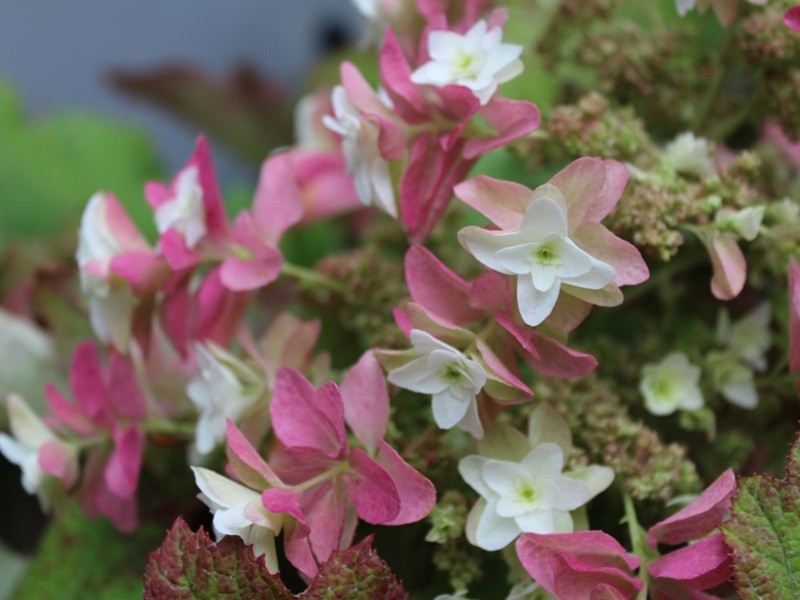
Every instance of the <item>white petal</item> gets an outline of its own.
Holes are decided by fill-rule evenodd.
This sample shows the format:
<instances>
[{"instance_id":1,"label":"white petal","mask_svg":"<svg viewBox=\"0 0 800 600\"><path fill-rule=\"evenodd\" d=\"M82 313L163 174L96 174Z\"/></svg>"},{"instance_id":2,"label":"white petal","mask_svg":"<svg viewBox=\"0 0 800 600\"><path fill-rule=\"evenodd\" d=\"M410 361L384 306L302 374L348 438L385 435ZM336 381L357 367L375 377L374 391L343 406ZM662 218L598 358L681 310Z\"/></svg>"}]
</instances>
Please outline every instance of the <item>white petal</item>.
<instances>
[{"instance_id":1,"label":"white petal","mask_svg":"<svg viewBox=\"0 0 800 600\"><path fill-rule=\"evenodd\" d=\"M467 410L463 418L457 425L458 428L470 434L477 439L483 438L484 430L477 409L477 402L474 401L469 403Z\"/></svg>"},{"instance_id":2,"label":"white petal","mask_svg":"<svg viewBox=\"0 0 800 600\"><path fill-rule=\"evenodd\" d=\"M531 326L536 326L542 323L552 312L558 298L560 290L560 285L556 284L549 290L543 293L536 290L530 277L521 276L517 278L517 301L519 310L524 322Z\"/></svg>"},{"instance_id":3,"label":"white petal","mask_svg":"<svg viewBox=\"0 0 800 600\"><path fill-rule=\"evenodd\" d=\"M533 201L528 207L520 225L520 236L526 241L538 241L549 234L556 234L562 237L567 236L567 217L559 203L553 199L546 196Z\"/></svg>"},{"instance_id":4,"label":"white petal","mask_svg":"<svg viewBox=\"0 0 800 600\"><path fill-rule=\"evenodd\" d=\"M522 243L519 235L516 231L506 232L495 232L471 226L463 229L459 232L459 240L476 259L489 268L506 275L513 275L513 271L507 270L495 255L498 251L508 247L512 247Z\"/></svg>"},{"instance_id":5,"label":"white petal","mask_svg":"<svg viewBox=\"0 0 800 600\"><path fill-rule=\"evenodd\" d=\"M611 484L614 478L614 471L610 467L595 465L589 465L589 466L578 468L564 474L570 478L582 482L587 486L590 495L589 500L606 490Z\"/></svg>"},{"instance_id":6,"label":"white petal","mask_svg":"<svg viewBox=\"0 0 800 600\"><path fill-rule=\"evenodd\" d=\"M565 511L574 510L589 501L590 497L590 492L588 486L582 481L575 480L563 475L560 475L550 480L558 489L560 496L558 503L554 508Z\"/></svg>"},{"instance_id":7,"label":"white petal","mask_svg":"<svg viewBox=\"0 0 800 600\"><path fill-rule=\"evenodd\" d=\"M595 290L599 290L603 288L614 281L616 277L616 273L614 269L606 263L590 257L592 261L591 268L584 274L572 277L563 277L563 283L580 288Z\"/></svg>"},{"instance_id":8,"label":"white petal","mask_svg":"<svg viewBox=\"0 0 800 600\"><path fill-rule=\"evenodd\" d=\"M430 394L435 394L443 392L450 387L450 382L443 379L441 372L431 372L427 355L413 360L406 364L389 372L386 379L391 383L405 389L419 393Z\"/></svg>"},{"instance_id":9,"label":"white petal","mask_svg":"<svg viewBox=\"0 0 800 600\"><path fill-rule=\"evenodd\" d=\"M521 531L527 533L547 534L554 533L555 529L555 524L553 518L553 511L549 510L534 510L518 516L514 520Z\"/></svg>"},{"instance_id":10,"label":"white petal","mask_svg":"<svg viewBox=\"0 0 800 600\"><path fill-rule=\"evenodd\" d=\"M191 467L195 475L195 482L202 493L217 506L228 508L238 506L243 507L248 503L261 497L258 493L234 481L207 469L199 467Z\"/></svg>"},{"instance_id":11,"label":"white petal","mask_svg":"<svg viewBox=\"0 0 800 600\"><path fill-rule=\"evenodd\" d=\"M485 483L483 479L482 472L483 466L491 460L483 456L475 455L471 455L462 459L459 463L458 470L465 482L473 488L480 495L487 498L493 494L490 489Z\"/></svg>"},{"instance_id":12,"label":"white petal","mask_svg":"<svg viewBox=\"0 0 800 600\"><path fill-rule=\"evenodd\" d=\"M502 497L513 495L516 493L519 482L529 479L529 474L525 468L519 464L506 461L490 460L483 465L482 472L483 479L489 488L498 495Z\"/></svg>"},{"instance_id":13,"label":"white petal","mask_svg":"<svg viewBox=\"0 0 800 600\"><path fill-rule=\"evenodd\" d=\"M512 542L516 537L520 535L521 531L515 520L501 517L496 512L496 503L489 501L478 522L475 534L475 541L477 546L488 551L500 550Z\"/></svg>"},{"instance_id":14,"label":"white petal","mask_svg":"<svg viewBox=\"0 0 800 600\"><path fill-rule=\"evenodd\" d=\"M470 397L468 393L453 386L432 396L432 407L434 419L438 427L445 429L450 429L460 422L465 416L469 407L470 403L475 402L475 395Z\"/></svg>"},{"instance_id":15,"label":"white petal","mask_svg":"<svg viewBox=\"0 0 800 600\"><path fill-rule=\"evenodd\" d=\"M564 463L564 456L561 447L554 443L544 443L533 448L521 463L524 472L534 479L542 478L551 479L561 474Z\"/></svg>"}]
</instances>

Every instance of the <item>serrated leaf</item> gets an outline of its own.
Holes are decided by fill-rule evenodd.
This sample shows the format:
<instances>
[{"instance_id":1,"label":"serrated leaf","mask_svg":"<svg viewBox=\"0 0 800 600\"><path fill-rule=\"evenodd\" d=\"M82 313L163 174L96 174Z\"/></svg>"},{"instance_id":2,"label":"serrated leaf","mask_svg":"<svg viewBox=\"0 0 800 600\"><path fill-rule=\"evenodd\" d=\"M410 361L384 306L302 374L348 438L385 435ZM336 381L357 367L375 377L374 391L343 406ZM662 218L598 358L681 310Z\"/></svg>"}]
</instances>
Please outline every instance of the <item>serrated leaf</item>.
<instances>
[{"instance_id":1,"label":"serrated leaf","mask_svg":"<svg viewBox=\"0 0 800 600\"><path fill-rule=\"evenodd\" d=\"M255 600L261 598L271 598L275 600L290 600L296 597L287 590L278 575L271 575L266 569L263 558L256 559L251 548L244 545L240 539L228 536L219 543L214 543L203 529L193 532L183 520L178 517L159 549L150 554L144 577L144 598L155 600Z\"/></svg>"},{"instance_id":2,"label":"serrated leaf","mask_svg":"<svg viewBox=\"0 0 800 600\"><path fill-rule=\"evenodd\" d=\"M372 535L348 549L334 553L328 562L321 566L319 573L308 589L301 597L313 600L369 600L379 598L383 600L404 600L408 598L408 594L402 585L396 578L389 567L378 555L372 547Z\"/></svg>"},{"instance_id":3,"label":"serrated leaf","mask_svg":"<svg viewBox=\"0 0 800 600\"><path fill-rule=\"evenodd\" d=\"M746 600L773 598L785 600L800 598L800 439L791 450L787 475L783 480L761 475L741 479L734 500L730 519L723 524L722 529L726 542L732 551L734 578L739 598Z\"/></svg>"}]
</instances>

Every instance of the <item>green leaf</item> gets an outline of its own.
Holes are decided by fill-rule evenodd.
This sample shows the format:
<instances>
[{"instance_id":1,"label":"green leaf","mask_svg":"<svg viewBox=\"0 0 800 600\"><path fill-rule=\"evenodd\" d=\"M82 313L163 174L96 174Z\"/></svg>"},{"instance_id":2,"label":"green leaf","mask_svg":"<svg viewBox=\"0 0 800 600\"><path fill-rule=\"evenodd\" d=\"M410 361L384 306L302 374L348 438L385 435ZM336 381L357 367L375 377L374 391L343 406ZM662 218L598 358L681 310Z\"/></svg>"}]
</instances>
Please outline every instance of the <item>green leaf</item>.
<instances>
[{"instance_id":1,"label":"green leaf","mask_svg":"<svg viewBox=\"0 0 800 600\"><path fill-rule=\"evenodd\" d=\"M403 600L409 596L386 564L372 548L372 536L368 537L350 548L337 552L323 565L308 589L299 596L292 594L284 585L279 574L272 575L266 569L263 557L256 559L251 549L238 538L229 536L216 545L202 528L193 533L183 520L178 518L160 548L150 555L144 578L145 599L198 600L254 600L258 599L289 600L300 598L311 600L371 600L377 598L388 600Z\"/></svg>"},{"instance_id":2,"label":"green leaf","mask_svg":"<svg viewBox=\"0 0 800 600\"><path fill-rule=\"evenodd\" d=\"M731 518L723 524L722 529L726 542L732 550L734 577L739 599L748 600L767 598L800 599L800 438L791 449L786 477L782 480L762 475L740 479L738 489L732 507Z\"/></svg>"},{"instance_id":3,"label":"green leaf","mask_svg":"<svg viewBox=\"0 0 800 600\"><path fill-rule=\"evenodd\" d=\"M159 549L151 553L144 576L144 599L203 600L255 600L259 598L271 598L275 600L290 600L296 596L287 590L278 575L271 575L265 567L263 557L256 559L251 549L243 544L239 538L226 537L219 544L215 544L203 529L193 532L183 520L178 518Z\"/></svg>"}]
</instances>

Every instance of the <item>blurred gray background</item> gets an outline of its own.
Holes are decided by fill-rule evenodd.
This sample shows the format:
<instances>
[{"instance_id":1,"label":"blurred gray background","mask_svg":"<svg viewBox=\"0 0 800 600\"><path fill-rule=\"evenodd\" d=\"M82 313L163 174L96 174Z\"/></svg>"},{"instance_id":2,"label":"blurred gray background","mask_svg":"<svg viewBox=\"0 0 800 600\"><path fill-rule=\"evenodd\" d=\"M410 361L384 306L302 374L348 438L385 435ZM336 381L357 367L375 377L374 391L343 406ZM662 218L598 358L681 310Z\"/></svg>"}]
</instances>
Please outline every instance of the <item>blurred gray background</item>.
<instances>
[{"instance_id":1,"label":"blurred gray background","mask_svg":"<svg viewBox=\"0 0 800 600\"><path fill-rule=\"evenodd\" d=\"M144 70L168 62L186 62L222 75L242 60L289 88L300 83L312 62L338 36L357 38L363 22L349 0L0 0L0 79L11 82L21 94L32 118L55 111L80 110L111 116L145 128L153 138L168 169L178 168L190 153L196 132L164 112L112 89L106 78L112 68ZM227 183L242 183L251 177L251 170L220 150L214 150L221 179Z\"/></svg>"}]
</instances>

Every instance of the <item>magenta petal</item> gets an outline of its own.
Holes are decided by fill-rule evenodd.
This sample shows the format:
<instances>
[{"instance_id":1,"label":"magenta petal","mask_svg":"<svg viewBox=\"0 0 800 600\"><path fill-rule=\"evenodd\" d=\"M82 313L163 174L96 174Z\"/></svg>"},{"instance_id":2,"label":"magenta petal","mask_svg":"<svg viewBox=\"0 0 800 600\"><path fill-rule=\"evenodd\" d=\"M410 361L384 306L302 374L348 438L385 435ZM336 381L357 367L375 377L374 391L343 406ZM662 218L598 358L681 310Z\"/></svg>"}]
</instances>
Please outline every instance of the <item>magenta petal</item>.
<instances>
[{"instance_id":1,"label":"magenta petal","mask_svg":"<svg viewBox=\"0 0 800 600\"><path fill-rule=\"evenodd\" d=\"M48 406L52 414L46 420L51 427L59 428L60 426L65 425L73 430L81 436L90 436L95 430L95 426L87 419L87 415L83 413L77 405L68 401L64 397L52 383L48 382L45 386L44 393Z\"/></svg>"},{"instance_id":2,"label":"magenta petal","mask_svg":"<svg viewBox=\"0 0 800 600\"><path fill-rule=\"evenodd\" d=\"M651 527L648 533L648 542L653 548L659 543L674 545L683 543L693 539L697 539L707 534L718 526L731 507L732 497L736 490L736 478L732 470L728 469L724 472L694 501L675 514Z\"/></svg>"},{"instance_id":3,"label":"magenta petal","mask_svg":"<svg viewBox=\"0 0 800 600\"><path fill-rule=\"evenodd\" d=\"M138 427L131 425L123 431L117 429L114 433L114 449L108 460L104 472L104 479L110 491L121 498L128 498L135 495L143 456L145 439Z\"/></svg>"},{"instance_id":4,"label":"magenta petal","mask_svg":"<svg viewBox=\"0 0 800 600\"><path fill-rule=\"evenodd\" d=\"M334 383L329 382L316 391L300 373L288 368L281 368L277 374L270 407L273 428L278 438L288 447L304 447L321 451L331 458L338 458L345 447L344 412L340 391Z\"/></svg>"},{"instance_id":5,"label":"magenta petal","mask_svg":"<svg viewBox=\"0 0 800 600\"><path fill-rule=\"evenodd\" d=\"M307 222L341 213L355 210L363 207L354 187L353 178L346 171L345 158L338 152L307 150L296 148L291 151L295 165L296 173L302 189L304 208L302 221Z\"/></svg>"},{"instance_id":6,"label":"magenta petal","mask_svg":"<svg viewBox=\"0 0 800 600\"><path fill-rule=\"evenodd\" d=\"M230 290L237 292L249 291L265 286L279 277L283 262L283 258L281 252L262 237L254 218L244 210L238 216L234 224L231 234L231 241L234 247L230 255L223 262L220 269L220 278L223 285ZM238 248L250 255L246 258L240 257L237 253Z\"/></svg>"},{"instance_id":7,"label":"magenta petal","mask_svg":"<svg viewBox=\"0 0 800 600\"><path fill-rule=\"evenodd\" d=\"M586 221L574 230L572 236L573 241L593 257L606 263L614 269L616 274L615 285L634 285L649 279L649 270L638 249L628 242L616 236L603 225L593 221Z\"/></svg>"},{"instance_id":8,"label":"magenta petal","mask_svg":"<svg viewBox=\"0 0 800 600\"><path fill-rule=\"evenodd\" d=\"M153 181L145 184L144 191L145 198L150 206L155 210L156 210L170 199L171 195L169 188L160 182Z\"/></svg>"},{"instance_id":9,"label":"magenta petal","mask_svg":"<svg viewBox=\"0 0 800 600\"><path fill-rule=\"evenodd\" d=\"M472 138L467 141L464 148L464 156L468 159L474 159L490 151L503 146L516 139L528 134L537 128L541 121L541 114L537 106L526 101L496 97L480 110L480 114L495 132L495 136L487 138Z\"/></svg>"},{"instance_id":10,"label":"magenta petal","mask_svg":"<svg viewBox=\"0 0 800 600\"><path fill-rule=\"evenodd\" d=\"M341 386L341 392L344 404L344 417L347 424L356 436L366 447L370 453L374 453L380 441L384 438L389 417L389 397L386 381L378 361L371 352L366 352L346 374Z\"/></svg>"},{"instance_id":11,"label":"magenta petal","mask_svg":"<svg viewBox=\"0 0 800 600\"><path fill-rule=\"evenodd\" d=\"M266 240L271 244L277 244L288 229L300 222L304 213L304 204L292 153L284 152L272 156L263 163L253 203L253 219L257 226L256 237Z\"/></svg>"},{"instance_id":12,"label":"magenta petal","mask_svg":"<svg viewBox=\"0 0 800 600\"><path fill-rule=\"evenodd\" d=\"M746 263L745 258L737 243L736 239L732 234L712 232L708 244L708 248L713 269L713 274L711 282L711 289L714 296L720 300L730 300L737 296L742 290L746 281Z\"/></svg>"},{"instance_id":13,"label":"magenta petal","mask_svg":"<svg viewBox=\"0 0 800 600\"><path fill-rule=\"evenodd\" d=\"M106 215L109 226L122 247L131 250L147 250L148 245L141 233L133 223L116 197L112 194L108 193L106 196Z\"/></svg>"},{"instance_id":14,"label":"magenta petal","mask_svg":"<svg viewBox=\"0 0 800 600\"><path fill-rule=\"evenodd\" d=\"M57 440L51 440L40 447L37 458L41 469L45 472L61 480L63 487L68 488L75 484L78 476L77 464L67 447L61 442Z\"/></svg>"},{"instance_id":15,"label":"magenta petal","mask_svg":"<svg viewBox=\"0 0 800 600\"><path fill-rule=\"evenodd\" d=\"M531 190L521 184L495 179L485 176L479 176L456 185L454 191L455 195L463 202L488 218L501 229L506 230L518 228L526 209L533 197Z\"/></svg>"},{"instance_id":16,"label":"magenta petal","mask_svg":"<svg viewBox=\"0 0 800 600\"><path fill-rule=\"evenodd\" d=\"M647 565L647 570L651 577L671 579L679 581L689 589L698 590L703 590L715 587L728 580L733 576L729 549L724 542L723 535L719 533L660 557Z\"/></svg>"},{"instance_id":17,"label":"magenta petal","mask_svg":"<svg viewBox=\"0 0 800 600\"><path fill-rule=\"evenodd\" d=\"M400 497L390 474L373 459L360 449L355 449L350 452L349 461L352 471L346 472L343 478L348 498L354 506L359 518L371 524L382 524L390 522L397 518L400 513Z\"/></svg>"},{"instance_id":18,"label":"magenta petal","mask_svg":"<svg viewBox=\"0 0 800 600\"><path fill-rule=\"evenodd\" d=\"M380 115L386 113L387 109L380 99L375 91L364 78L356 66L349 62L345 61L340 65L340 74L342 85L347 93L347 96L354 105L363 113L367 114Z\"/></svg>"},{"instance_id":19,"label":"magenta petal","mask_svg":"<svg viewBox=\"0 0 800 600\"><path fill-rule=\"evenodd\" d=\"M162 234L159 241L160 248L170 268L175 271L179 271L193 267L202 260L200 255L187 247L183 237L176 229L169 229Z\"/></svg>"},{"instance_id":20,"label":"magenta petal","mask_svg":"<svg viewBox=\"0 0 800 600\"><path fill-rule=\"evenodd\" d=\"M231 420L227 420L227 456L234 475L244 484L254 489L262 489L267 486L283 486L282 482L253 447L244 435Z\"/></svg>"},{"instance_id":21,"label":"magenta petal","mask_svg":"<svg viewBox=\"0 0 800 600\"><path fill-rule=\"evenodd\" d=\"M197 319L192 337L196 340L208 340L214 342L223 347L229 347L240 326L251 295L241 292L235 292L226 288L222 283L220 269L216 268L207 275L195 297Z\"/></svg>"},{"instance_id":22,"label":"magenta petal","mask_svg":"<svg viewBox=\"0 0 800 600\"><path fill-rule=\"evenodd\" d=\"M504 364L484 341L478 337L476 343L479 354L489 368L491 372L486 374L491 378L500 380L503 384L516 389L518 393L514 393L514 400L530 399L534 392L523 382ZM511 398L496 398L499 400L511 400Z\"/></svg>"},{"instance_id":23,"label":"magenta petal","mask_svg":"<svg viewBox=\"0 0 800 600\"><path fill-rule=\"evenodd\" d=\"M283 513L287 514L293 517L297 522L294 533L299 537L309 534L309 529L303 513L301 509L301 493L296 490L277 488L271 488L266 490L262 494L262 504L269 512L278 514Z\"/></svg>"},{"instance_id":24,"label":"magenta petal","mask_svg":"<svg viewBox=\"0 0 800 600\"><path fill-rule=\"evenodd\" d=\"M108 426L111 422L111 408L107 394L107 387L97 346L93 341L83 341L76 347L72 357L70 376L70 386L79 408L95 425Z\"/></svg>"},{"instance_id":25,"label":"magenta petal","mask_svg":"<svg viewBox=\"0 0 800 600\"><path fill-rule=\"evenodd\" d=\"M151 251L136 251L117 255L110 261L110 270L115 274L129 283L137 296L141 296L154 293L169 274L169 269L163 258Z\"/></svg>"},{"instance_id":26,"label":"magenta petal","mask_svg":"<svg viewBox=\"0 0 800 600\"><path fill-rule=\"evenodd\" d=\"M344 492L336 480L311 488L303 493L301 500L302 510L311 531L306 535L297 528L288 536L285 542L286 555L290 562L304 574L312 579L316 575L319 565L327 561L333 552L349 545L349 540L345 540L345 523L347 515L347 505Z\"/></svg>"},{"instance_id":27,"label":"magenta petal","mask_svg":"<svg viewBox=\"0 0 800 600\"><path fill-rule=\"evenodd\" d=\"M448 119L459 123L460 127L457 128L459 134L463 130L463 126L481 109L480 101L472 90L463 86L457 85L449 85L437 90L437 92L441 100L441 105L438 110ZM468 158L475 158L472 156L464 155Z\"/></svg>"},{"instance_id":28,"label":"magenta petal","mask_svg":"<svg viewBox=\"0 0 800 600\"><path fill-rule=\"evenodd\" d=\"M513 292L510 278L494 271L488 271L477 277L472 283L469 296L469 306L480 312L502 313L510 312L517 303Z\"/></svg>"},{"instance_id":29,"label":"magenta petal","mask_svg":"<svg viewBox=\"0 0 800 600\"><path fill-rule=\"evenodd\" d=\"M206 222L209 234L213 237L218 238L224 236L227 229L227 220L221 194L217 183L216 176L206 136L201 135L197 137L194 153L185 166L195 165L198 170L199 183L203 191L203 198Z\"/></svg>"},{"instance_id":30,"label":"magenta petal","mask_svg":"<svg viewBox=\"0 0 800 600\"><path fill-rule=\"evenodd\" d=\"M134 420L142 420L146 418L148 410L147 401L141 389L134 367L129 358L112 351L109 361L108 371L109 375L109 395L111 404L118 415Z\"/></svg>"},{"instance_id":31,"label":"magenta petal","mask_svg":"<svg viewBox=\"0 0 800 600\"><path fill-rule=\"evenodd\" d=\"M400 525L419 521L429 514L436 502L436 489L429 480L403 460L401 456L390 446L385 441L381 440L376 461L392 478L400 500L400 511L394 519L384 524L389 525Z\"/></svg>"},{"instance_id":32,"label":"magenta petal","mask_svg":"<svg viewBox=\"0 0 800 600\"><path fill-rule=\"evenodd\" d=\"M387 29L385 34L384 43L380 52L379 60L381 79L384 88L392 101L395 112L404 120L409 123L419 123L428 120L428 104L420 88L411 81L411 69L406 59L394 33L391 29Z\"/></svg>"},{"instance_id":33,"label":"magenta petal","mask_svg":"<svg viewBox=\"0 0 800 600\"><path fill-rule=\"evenodd\" d=\"M447 267L424 246L414 245L407 251L404 263L406 279L413 301L428 310L456 324L470 323L479 320L482 316L481 312L470 307L467 301L470 293L470 285Z\"/></svg>"},{"instance_id":34,"label":"magenta petal","mask_svg":"<svg viewBox=\"0 0 800 600\"><path fill-rule=\"evenodd\" d=\"M121 497L113 493L101 482L94 491L95 496L94 501L97 511L111 521L118 530L124 533L129 533L134 531L138 526L138 504L135 496L129 497Z\"/></svg>"},{"instance_id":35,"label":"magenta petal","mask_svg":"<svg viewBox=\"0 0 800 600\"><path fill-rule=\"evenodd\" d=\"M788 10L783 17L783 21L786 26L795 31L800 32L800 4Z\"/></svg>"},{"instance_id":36,"label":"magenta petal","mask_svg":"<svg viewBox=\"0 0 800 600\"><path fill-rule=\"evenodd\" d=\"M408 312L402 308L398 307L392 310L393 317L398 327L406 337L410 337L410 332L414 327L410 316Z\"/></svg>"}]
</instances>

